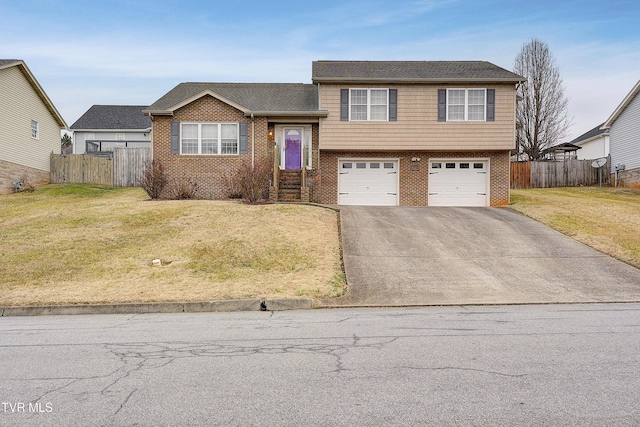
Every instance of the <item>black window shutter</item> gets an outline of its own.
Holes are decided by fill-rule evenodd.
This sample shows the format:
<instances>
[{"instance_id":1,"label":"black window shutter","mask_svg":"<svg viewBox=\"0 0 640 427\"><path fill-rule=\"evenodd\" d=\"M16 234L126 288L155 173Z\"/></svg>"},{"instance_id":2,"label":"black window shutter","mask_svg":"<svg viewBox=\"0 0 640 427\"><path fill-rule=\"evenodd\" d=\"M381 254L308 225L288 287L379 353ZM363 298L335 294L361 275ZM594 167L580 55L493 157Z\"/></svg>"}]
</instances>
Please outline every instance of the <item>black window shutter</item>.
<instances>
[{"instance_id":1,"label":"black window shutter","mask_svg":"<svg viewBox=\"0 0 640 427\"><path fill-rule=\"evenodd\" d=\"M487 93L486 118L487 121L495 121L495 89L487 89Z\"/></svg>"},{"instance_id":2,"label":"black window shutter","mask_svg":"<svg viewBox=\"0 0 640 427\"><path fill-rule=\"evenodd\" d=\"M446 89L439 89L438 92L438 121L446 121Z\"/></svg>"},{"instance_id":3,"label":"black window shutter","mask_svg":"<svg viewBox=\"0 0 640 427\"><path fill-rule=\"evenodd\" d=\"M240 122L239 125L239 154L247 154L248 152L248 122Z\"/></svg>"},{"instance_id":4,"label":"black window shutter","mask_svg":"<svg viewBox=\"0 0 640 427\"><path fill-rule=\"evenodd\" d=\"M397 121L397 89L389 89L389 121Z\"/></svg>"},{"instance_id":5,"label":"black window shutter","mask_svg":"<svg viewBox=\"0 0 640 427\"><path fill-rule=\"evenodd\" d=\"M340 96L340 120L343 121L348 121L349 119L349 89L341 89Z\"/></svg>"},{"instance_id":6,"label":"black window shutter","mask_svg":"<svg viewBox=\"0 0 640 427\"><path fill-rule=\"evenodd\" d=\"M180 122L172 121L170 124L170 152L173 154L180 154Z\"/></svg>"}]
</instances>

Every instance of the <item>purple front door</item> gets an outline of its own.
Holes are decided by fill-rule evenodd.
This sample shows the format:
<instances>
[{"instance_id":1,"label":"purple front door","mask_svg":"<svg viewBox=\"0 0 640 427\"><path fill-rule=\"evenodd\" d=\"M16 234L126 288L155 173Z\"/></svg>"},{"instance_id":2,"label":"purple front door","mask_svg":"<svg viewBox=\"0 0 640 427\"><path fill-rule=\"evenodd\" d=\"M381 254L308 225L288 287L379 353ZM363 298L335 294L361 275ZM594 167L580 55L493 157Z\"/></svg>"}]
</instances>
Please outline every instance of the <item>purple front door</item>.
<instances>
[{"instance_id":1,"label":"purple front door","mask_svg":"<svg viewBox=\"0 0 640 427\"><path fill-rule=\"evenodd\" d=\"M296 129L285 129L285 170L301 170L301 162L302 132Z\"/></svg>"}]
</instances>

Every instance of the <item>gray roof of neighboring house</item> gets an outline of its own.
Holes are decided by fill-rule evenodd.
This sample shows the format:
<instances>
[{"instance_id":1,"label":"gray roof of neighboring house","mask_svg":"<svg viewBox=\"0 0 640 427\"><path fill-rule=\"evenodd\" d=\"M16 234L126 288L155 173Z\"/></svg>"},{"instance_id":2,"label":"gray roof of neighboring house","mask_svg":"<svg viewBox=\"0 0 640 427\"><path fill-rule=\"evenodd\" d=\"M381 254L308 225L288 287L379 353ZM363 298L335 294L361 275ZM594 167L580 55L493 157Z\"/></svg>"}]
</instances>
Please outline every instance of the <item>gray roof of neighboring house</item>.
<instances>
[{"instance_id":1,"label":"gray roof of neighboring house","mask_svg":"<svg viewBox=\"0 0 640 427\"><path fill-rule=\"evenodd\" d=\"M607 134L608 130L604 130L600 128L604 125L604 123L599 125L585 133L579 136L570 142L572 144L577 144L583 141L589 140L603 134Z\"/></svg>"},{"instance_id":2,"label":"gray roof of neighboring house","mask_svg":"<svg viewBox=\"0 0 640 427\"><path fill-rule=\"evenodd\" d=\"M222 83L186 82L178 85L146 109L145 113L158 114L169 113L185 104L208 94L232 103L246 114L254 114L283 113L317 115L324 113L318 110L318 89L316 85L310 84L270 83Z\"/></svg>"},{"instance_id":3,"label":"gray roof of neighboring house","mask_svg":"<svg viewBox=\"0 0 640 427\"><path fill-rule=\"evenodd\" d=\"M93 105L90 109L81 116L69 129L80 130L84 129L91 130L109 129L118 130L139 130L151 128L152 124L150 118L143 115L142 110L148 107L146 106L112 105Z\"/></svg>"},{"instance_id":4,"label":"gray roof of neighboring house","mask_svg":"<svg viewBox=\"0 0 640 427\"><path fill-rule=\"evenodd\" d=\"M508 82L512 83L524 81L525 78L486 61L330 61L325 60L312 62L312 82L400 82L410 83L433 82L472 82L476 81L489 82Z\"/></svg>"}]
</instances>

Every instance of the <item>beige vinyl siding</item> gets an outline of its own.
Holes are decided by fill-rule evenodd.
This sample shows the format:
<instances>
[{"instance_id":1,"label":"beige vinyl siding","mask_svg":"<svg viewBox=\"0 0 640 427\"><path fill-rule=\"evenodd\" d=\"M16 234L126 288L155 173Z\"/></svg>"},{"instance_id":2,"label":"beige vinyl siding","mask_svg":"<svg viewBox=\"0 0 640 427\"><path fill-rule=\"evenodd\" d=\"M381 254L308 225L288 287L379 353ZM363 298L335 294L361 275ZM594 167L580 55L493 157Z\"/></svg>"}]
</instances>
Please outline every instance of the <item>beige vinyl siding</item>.
<instances>
[{"instance_id":1,"label":"beige vinyl siding","mask_svg":"<svg viewBox=\"0 0 640 427\"><path fill-rule=\"evenodd\" d=\"M320 148L327 150L345 149L364 150L506 150L515 148L515 85L510 85L336 85L320 84L320 108L330 111L328 117L322 120L320 135ZM438 88L478 88L495 89L496 93L495 122L437 122L437 104ZM359 88L383 88L398 89L398 122L352 122L340 121L340 89Z\"/></svg>"},{"instance_id":2,"label":"beige vinyl siding","mask_svg":"<svg viewBox=\"0 0 640 427\"><path fill-rule=\"evenodd\" d=\"M58 154L61 152L61 143L60 126L45 105L42 100L17 66L0 70L0 160L6 161L44 171L50 171L50 156L51 152ZM39 139L33 139L31 135L31 120L37 121L39 129Z\"/></svg>"}]
</instances>

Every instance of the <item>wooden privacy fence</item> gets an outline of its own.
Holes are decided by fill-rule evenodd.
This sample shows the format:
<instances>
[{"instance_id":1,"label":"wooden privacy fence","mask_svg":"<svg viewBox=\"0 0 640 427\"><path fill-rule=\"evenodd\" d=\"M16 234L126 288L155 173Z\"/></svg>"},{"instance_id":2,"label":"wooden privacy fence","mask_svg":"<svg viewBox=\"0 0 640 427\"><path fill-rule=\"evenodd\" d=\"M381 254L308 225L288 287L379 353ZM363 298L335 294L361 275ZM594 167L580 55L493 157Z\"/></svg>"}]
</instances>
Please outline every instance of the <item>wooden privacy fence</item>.
<instances>
[{"instance_id":1,"label":"wooden privacy fence","mask_svg":"<svg viewBox=\"0 0 640 427\"><path fill-rule=\"evenodd\" d=\"M568 159L563 161L539 161L511 163L511 188L538 188L567 187L599 185L599 173L598 168L592 167L593 160ZM610 160L609 158L607 164L602 169L602 184L610 185L610 176L608 165Z\"/></svg>"},{"instance_id":2,"label":"wooden privacy fence","mask_svg":"<svg viewBox=\"0 0 640 427\"><path fill-rule=\"evenodd\" d=\"M144 169L145 162L151 160L150 148L114 148L113 153L105 156L80 155L68 154L51 154L51 183L84 183L122 187L133 186L139 186L139 181Z\"/></svg>"}]
</instances>

